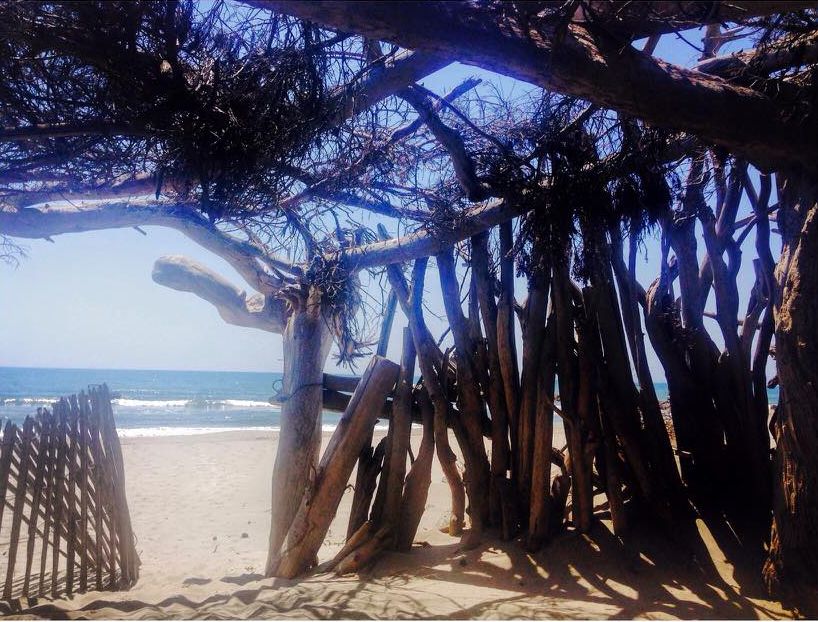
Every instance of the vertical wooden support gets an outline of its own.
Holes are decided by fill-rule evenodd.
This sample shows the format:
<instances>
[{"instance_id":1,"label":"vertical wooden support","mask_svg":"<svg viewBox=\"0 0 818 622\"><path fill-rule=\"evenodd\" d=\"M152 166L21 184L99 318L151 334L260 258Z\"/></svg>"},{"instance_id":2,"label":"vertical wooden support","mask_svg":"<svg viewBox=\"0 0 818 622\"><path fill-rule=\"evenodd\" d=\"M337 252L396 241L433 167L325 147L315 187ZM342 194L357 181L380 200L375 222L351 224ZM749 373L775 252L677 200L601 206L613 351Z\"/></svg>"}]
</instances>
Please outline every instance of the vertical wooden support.
<instances>
[{"instance_id":1,"label":"vertical wooden support","mask_svg":"<svg viewBox=\"0 0 818 622\"><path fill-rule=\"evenodd\" d=\"M550 494L551 484L551 462L553 435L553 411L551 407L553 403L556 371L556 329L555 318L553 311L549 316L546 326L542 349L540 354L535 426L532 469L530 510L528 523L529 529L527 548L535 552L540 548L548 536L550 521L551 498Z\"/></svg>"},{"instance_id":2,"label":"vertical wooden support","mask_svg":"<svg viewBox=\"0 0 818 622\"><path fill-rule=\"evenodd\" d=\"M384 513L384 522L394 527L398 520L405 479L407 457L411 436L412 401L416 352L411 330L407 326L403 330L402 354L400 374L395 392L392 422L393 434L385 464L388 464Z\"/></svg>"},{"instance_id":3,"label":"vertical wooden support","mask_svg":"<svg viewBox=\"0 0 818 622\"><path fill-rule=\"evenodd\" d=\"M400 366L375 355L363 376L323 455L316 478L314 489L296 516L296 521L305 521L307 526L298 541L292 543L284 553L275 571L278 576L291 578L307 570L313 562L335 513L359 452L386 400L396 383Z\"/></svg>"},{"instance_id":4,"label":"vertical wooden support","mask_svg":"<svg viewBox=\"0 0 818 622\"><path fill-rule=\"evenodd\" d=\"M432 464L435 452L434 419L434 411L432 403L425 390L414 391L421 413L423 424L423 435L418 453L406 477L398 520L395 548L399 551L408 551L411 547L420 521L426 505L431 478Z\"/></svg>"},{"instance_id":5,"label":"vertical wooden support","mask_svg":"<svg viewBox=\"0 0 818 622\"><path fill-rule=\"evenodd\" d=\"M347 532L347 539L351 538L358 529L367 521L376 487L379 473L383 476L384 457L387 447L387 437L382 438L374 450L371 445L371 434L370 439L366 441L358 457L355 490L353 498Z\"/></svg>"},{"instance_id":6,"label":"vertical wooden support","mask_svg":"<svg viewBox=\"0 0 818 622\"><path fill-rule=\"evenodd\" d=\"M29 464L32 441L32 433L34 422L33 418L26 418L20 439L21 441L20 464L18 469L9 548L7 559L7 570L4 589L4 600L10 600L12 596L12 590L20 530L22 522L28 477Z\"/></svg>"}]
</instances>

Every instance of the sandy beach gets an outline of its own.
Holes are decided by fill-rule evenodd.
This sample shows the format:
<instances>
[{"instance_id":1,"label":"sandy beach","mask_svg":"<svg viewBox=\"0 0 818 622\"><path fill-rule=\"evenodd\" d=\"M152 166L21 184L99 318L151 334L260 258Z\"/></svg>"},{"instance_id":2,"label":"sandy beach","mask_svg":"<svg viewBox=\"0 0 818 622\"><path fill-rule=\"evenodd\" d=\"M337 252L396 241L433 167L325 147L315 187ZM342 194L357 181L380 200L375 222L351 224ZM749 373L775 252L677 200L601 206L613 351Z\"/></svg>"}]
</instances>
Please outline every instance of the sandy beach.
<instances>
[{"instance_id":1,"label":"sandy beach","mask_svg":"<svg viewBox=\"0 0 818 622\"><path fill-rule=\"evenodd\" d=\"M21 614L25 617L114 618L530 618L779 618L791 615L778 604L767 600L760 581L742 560L732 559L723 533L712 533L698 520L700 536L691 544L674 546L646 526L635 526L626 546L613 536L605 520L587 537L568 531L534 556L525 553L520 543L489 540L475 550L461 552L458 540L440 532L437 525L444 524L449 500L442 474L436 464L427 507L412 553L386 555L361 576L338 577L333 574L315 574L299 581L263 579L270 512L269 488L275 443L274 432L247 431L196 435L123 439L128 498L142 564L138 585L126 592L91 592L55 602L42 602ZM325 560L343 544L352 494L351 487L346 492L320 555ZM413 444L420 443L415 431Z\"/></svg>"}]
</instances>

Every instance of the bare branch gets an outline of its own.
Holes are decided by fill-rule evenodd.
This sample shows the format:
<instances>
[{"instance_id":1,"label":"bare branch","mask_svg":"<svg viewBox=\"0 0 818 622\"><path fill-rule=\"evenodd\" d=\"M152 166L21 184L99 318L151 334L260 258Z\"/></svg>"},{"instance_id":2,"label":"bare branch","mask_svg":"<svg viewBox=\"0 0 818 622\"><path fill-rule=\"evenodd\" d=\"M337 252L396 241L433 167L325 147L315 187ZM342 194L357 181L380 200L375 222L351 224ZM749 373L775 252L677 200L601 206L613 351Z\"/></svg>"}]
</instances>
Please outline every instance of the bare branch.
<instances>
[{"instance_id":1,"label":"bare branch","mask_svg":"<svg viewBox=\"0 0 818 622\"><path fill-rule=\"evenodd\" d=\"M223 232L203 217L191 205L143 201L124 201L115 203L101 202L78 207L74 206L47 207L42 209L28 208L15 211L0 211L0 233L14 237L29 238L43 238L60 234L151 225L168 227L178 230L197 243L228 261L254 289L264 294L273 294L282 286L281 280L267 272L263 263L269 263L289 272L297 272L298 268L285 261L270 256L255 244L240 240Z\"/></svg>"},{"instance_id":2,"label":"bare branch","mask_svg":"<svg viewBox=\"0 0 818 622\"><path fill-rule=\"evenodd\" d=\"M175 290L190 292L214 305L222 318L230 324L278 333L283 332L286 322L286 312L284 302L272 296L265 296L258 294L248 297L246 293L219 275L205 267L182 256L165 256L155 262L152 277L156 283Z\"/></svg>"}]
</instances>

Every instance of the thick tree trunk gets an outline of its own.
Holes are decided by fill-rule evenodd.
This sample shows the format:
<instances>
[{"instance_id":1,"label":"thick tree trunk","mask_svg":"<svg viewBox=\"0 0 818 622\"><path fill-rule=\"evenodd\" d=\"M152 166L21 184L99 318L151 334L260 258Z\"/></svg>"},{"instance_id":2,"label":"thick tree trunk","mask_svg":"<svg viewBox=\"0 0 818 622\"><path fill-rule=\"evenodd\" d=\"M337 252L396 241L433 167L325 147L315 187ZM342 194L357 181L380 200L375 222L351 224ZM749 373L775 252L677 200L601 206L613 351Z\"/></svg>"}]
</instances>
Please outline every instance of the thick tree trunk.
<instances>
[{"instance_id":1,"label":"thick tree trunk","mask_svg":"<svg viewBox=\"0 0 818 622\"><path fill-rule=\"evenodd\" d=\"M299 291L290 298L292 310L283 334L284 370L280 436L273 473L271 525L266 572L271 577L279 563L281 550L306 491L311 484L316 470L321 439L321 427L323 368L333 340L327 320L321 306L322 293L312 286L304 296Z\"/></svg>"},{"instance_id":2,"label":"thick tree trunk","mask_svg":"<svg viewBox=\"0 0 818 622\"><path fill-rule=\"evenodd\" d=\"M366 441L388 395L393 389L398 378L399 368L396 364L375 355L371 361L358 386L322 457L311 491L303 500L295 520L305 527L293 526L293 532L298 527L298 536L289 538L286 549L271 572L278 576L292 578L308 570L315 561L316 556L332 520L359 453Z\"/></svg>"},{"instance_id":3,"label":"thick tree trunk","mask_svg":"<svg viewBox=\"0 0 818 622\"><path fill-rule=\"evenodd\" d=\"M774 492L774 516L769 557L763 572L769 588L785 592L789 589L815 590L818 586L818 305L818 273L815 268L818 263L818 183L791 177L778 186L782 207L779 218L784 244L776 275L779 287L776 309L776 354L780 391L774 426L777 475Z\"/></svg>"}]
</instances>

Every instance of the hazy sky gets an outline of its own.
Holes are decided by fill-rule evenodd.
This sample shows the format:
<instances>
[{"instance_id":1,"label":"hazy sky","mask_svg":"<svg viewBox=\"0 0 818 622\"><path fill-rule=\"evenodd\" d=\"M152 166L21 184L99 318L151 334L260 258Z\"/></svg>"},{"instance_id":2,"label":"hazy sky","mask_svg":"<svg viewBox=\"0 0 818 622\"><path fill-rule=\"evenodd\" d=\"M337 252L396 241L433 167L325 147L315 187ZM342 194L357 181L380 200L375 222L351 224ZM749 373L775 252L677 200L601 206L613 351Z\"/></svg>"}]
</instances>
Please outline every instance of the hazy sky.
<instances>
[{"instance_id":1,"label":"hazy sky","mask_svg":"<svg viewBox=\"0 0 818 622\"><path fill-rule=\"evenodd\" d=\"M55 236L54 241L25 241L29 254L16 269L0 264L0 366L237 370L242 371L281 371L281 336L225 324L212 306L190 294L174 291L155 284L150 277L154 260L165 254L182 254L207 265L243 287L243 281L228 264L173 230L146 226L147 237L132 229ZM459 83L466 76L490 77L489 73L471 67L453 66L424 81L426 85L441 93ZM660 51L665 58L686 64L695 59L696 51L667 37ZM395 360L399 360L399 332L406 322L397 314L389 355ZM440 308L436 271L431 271L427 280L431 306ZM644 285L657 274L655 261L649 265L640 261L639 274ZM503 77L503 90L533 88ZM654 261L657 243L650 239L645 246ZM662 380L661 368L651 355L655 379ZM437 333L445 324L430 317L430 328ZM753 248L751 235L744 248ZM518 288L518 299L524 296L523 288Z\"/></svg>"}]
</instances>

